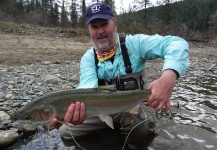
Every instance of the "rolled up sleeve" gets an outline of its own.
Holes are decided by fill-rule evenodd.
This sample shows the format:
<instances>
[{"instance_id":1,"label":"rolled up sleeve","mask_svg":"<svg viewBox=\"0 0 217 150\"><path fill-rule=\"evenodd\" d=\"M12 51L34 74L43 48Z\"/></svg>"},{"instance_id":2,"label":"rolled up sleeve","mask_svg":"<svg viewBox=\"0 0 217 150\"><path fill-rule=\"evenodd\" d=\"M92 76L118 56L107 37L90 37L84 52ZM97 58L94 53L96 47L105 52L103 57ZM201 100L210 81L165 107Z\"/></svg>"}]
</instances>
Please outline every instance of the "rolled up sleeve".
<instances>
[{"instance_id":1,"label":"rolled up sleeve","mask_svg":"<svg viewBox=\"0 0 217 150\"><path fill-rule=\"evenodd\" d=\"M128 36L129 44L128 42L128 47L134 51L135 55L140 55L140 58L145 61L148 60L153 60L157 58L161 58L164 62L164 67L163 65L162 71L169 69L176 70L180 77L185 71L186 71L189 65L189 55L188 57L189 50L189 46L187 42L183 39L179 37L175 36L161 36L156 34L151 36L142 34L139 34L135 36ZM131 60L134 61L136 60Z\"/></svg>"},{"instance_id":2,"label":"rolled up sleeve","mask_svg":"<svg viewBox=\"0 0 217 150\"><path fill-rule=\"evenodd\" d=\"M98 80L96 72L96 68L93 51L92 49L91 49L87 51L83 56L80 63L80 81L77 87L76 87L77 89L84 88L94 88L98 86Z\"/></svg>"}]
</instances>

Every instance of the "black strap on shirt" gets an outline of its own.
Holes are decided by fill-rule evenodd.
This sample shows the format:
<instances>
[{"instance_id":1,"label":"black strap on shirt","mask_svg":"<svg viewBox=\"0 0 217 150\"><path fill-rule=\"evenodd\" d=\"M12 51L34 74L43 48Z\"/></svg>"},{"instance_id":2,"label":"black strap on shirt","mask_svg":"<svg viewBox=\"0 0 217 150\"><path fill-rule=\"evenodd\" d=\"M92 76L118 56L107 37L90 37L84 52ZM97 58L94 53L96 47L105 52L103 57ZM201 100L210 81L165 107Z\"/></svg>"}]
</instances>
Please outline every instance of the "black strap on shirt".
<instances>
[{"instance_id":1,"label":"black strap on shirt","mask_svg":"<svg viewBox=\"0 0 217 150\"><path fill-rule=\"evenodd\" d=\"M124 61L125 66L125 70L127 74L132 73L131 63L129 57L127 49L125 43L125 37L120 37L120 41L122 53Z\"/></svg>"}]
</instances>

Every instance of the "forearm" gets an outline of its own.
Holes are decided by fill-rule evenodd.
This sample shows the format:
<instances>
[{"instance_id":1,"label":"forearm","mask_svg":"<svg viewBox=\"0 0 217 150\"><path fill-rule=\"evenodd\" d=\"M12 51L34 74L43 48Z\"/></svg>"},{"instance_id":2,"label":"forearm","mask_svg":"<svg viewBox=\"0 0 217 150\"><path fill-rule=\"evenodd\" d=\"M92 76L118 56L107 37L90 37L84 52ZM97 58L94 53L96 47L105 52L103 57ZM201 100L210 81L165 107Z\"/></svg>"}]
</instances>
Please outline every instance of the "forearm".
<instances>
[{"instance_id":1,"label":"forearm","mask_svg":"<svg viewBox=\"0 0 217 150\"><path fill-rule=\"evenodd\" d=\"M168 69L164 71L163 72L159 79L163 81L165 81L163 82L169 84L174 85L177 78L177 75L175 71L171 69Z\"/></svg>"}]
</instances>

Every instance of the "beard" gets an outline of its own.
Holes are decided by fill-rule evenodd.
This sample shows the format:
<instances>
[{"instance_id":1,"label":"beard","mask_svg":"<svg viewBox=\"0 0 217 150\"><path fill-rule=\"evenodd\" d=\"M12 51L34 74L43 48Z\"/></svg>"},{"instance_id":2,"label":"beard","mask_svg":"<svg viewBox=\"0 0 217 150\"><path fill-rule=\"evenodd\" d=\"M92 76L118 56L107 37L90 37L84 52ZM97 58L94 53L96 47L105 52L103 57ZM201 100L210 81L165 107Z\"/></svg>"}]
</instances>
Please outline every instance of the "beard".
<instances>
[{"instance_id":1,"label":"beard","mask_svg":"<svg viewBox=\"0 0 217 150\"><path fill-rule=\"evenodd\" d=\"M112 31L114 32L110 32L112 33L108 35L105 35L105 33L101 34L95 39L92 38L92 40L96 48L97 49L102 52L104 52L109 51L114 44L115 44L116 40L116 36L117 36L115 31ZM105 38L106 40L105 42L101 42L97 40L102 39Z\"/></svg>"}]
</instances>

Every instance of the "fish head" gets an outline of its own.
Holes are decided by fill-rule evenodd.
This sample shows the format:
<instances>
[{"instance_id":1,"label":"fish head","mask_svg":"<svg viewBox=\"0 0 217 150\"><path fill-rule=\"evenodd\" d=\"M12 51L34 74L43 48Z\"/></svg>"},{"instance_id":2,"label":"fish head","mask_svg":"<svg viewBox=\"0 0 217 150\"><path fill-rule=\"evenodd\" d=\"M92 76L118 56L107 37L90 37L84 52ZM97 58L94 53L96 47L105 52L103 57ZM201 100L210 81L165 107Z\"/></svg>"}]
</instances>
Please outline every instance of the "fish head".
<instances>
[{"instance_id":1,"label":"fish head","mask_svg":"<svg viewBox=\"0 0 217 150\"><path fill-rule=\"evenodd\" d=\"M35 106L35 108L29 108L25 109L25 107L20 109L21 110L19 110L12 114L11 118L14 120L24 120L33 122L41 124L49 122L55 115L54 111L50 108L45 106L43 107L39 107Z\"/></svg>"}]
</instances>

